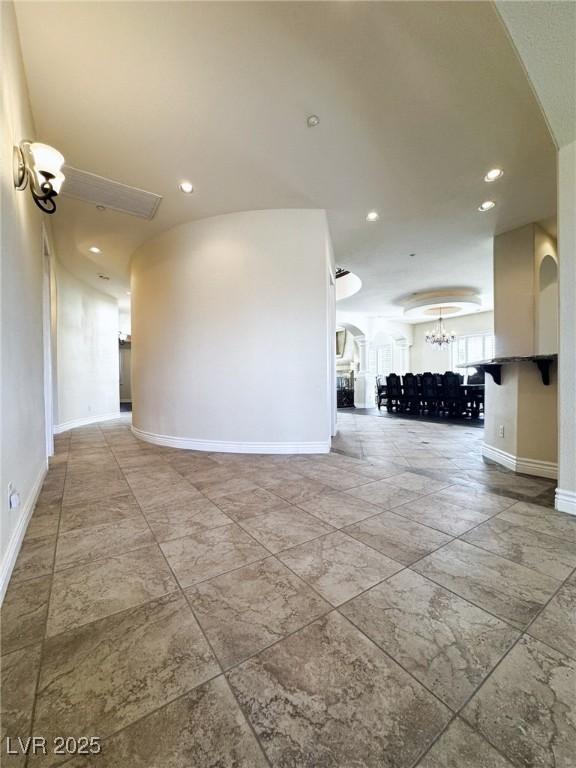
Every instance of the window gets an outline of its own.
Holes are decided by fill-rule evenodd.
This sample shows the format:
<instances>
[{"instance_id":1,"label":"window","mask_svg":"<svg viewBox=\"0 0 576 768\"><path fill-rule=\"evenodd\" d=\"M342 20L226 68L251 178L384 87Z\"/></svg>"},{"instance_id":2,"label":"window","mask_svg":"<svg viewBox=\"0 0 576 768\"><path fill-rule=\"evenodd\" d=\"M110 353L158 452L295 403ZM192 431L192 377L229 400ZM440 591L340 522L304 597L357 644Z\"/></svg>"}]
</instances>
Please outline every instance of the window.
<instances>
[{"instance_id":1,"label":"window","mask_svg":"<svg viewBox=\"0 0 576 768\"><path fill-rule=\"evenodd\" d=\"M494 335L490 333L479 334L463 336L458 336L455 342L452 346L452 370L461 374L470 375L476 370L472 367L466 369L458 367L469 362L491 359L494 355Z\"/></svg>"},{"instance_id":2,"label":"window","mask_svg":"<svg viewBox=\"0 0 576 768\"><path fill-rule=\"evenodd\" d=\"M377 371L378 375L387 375L393 372L393 351L391 345L378 347L377 354Z\"/></svg>"},{"instance_id":3,"label":"window","mask_svg":"<svg viewBox=\"0 0 576 768\"><path fill-rule=\"evenodd\" d=\"M404 375L409 369L409 357L408 359L409 349L405 343L399 343L394 346L393 354L394 352L394 365L393 369L397 374Z\"/></svg>"}]
</instances>

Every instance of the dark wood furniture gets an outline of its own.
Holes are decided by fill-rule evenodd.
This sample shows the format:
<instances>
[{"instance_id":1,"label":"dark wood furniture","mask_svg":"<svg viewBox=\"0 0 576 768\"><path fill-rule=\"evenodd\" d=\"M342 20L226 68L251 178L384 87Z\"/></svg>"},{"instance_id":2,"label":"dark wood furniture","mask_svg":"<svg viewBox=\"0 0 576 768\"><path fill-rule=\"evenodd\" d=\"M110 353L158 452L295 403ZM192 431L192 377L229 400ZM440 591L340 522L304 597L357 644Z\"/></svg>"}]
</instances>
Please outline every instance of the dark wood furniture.
<instances>
[{"instance_id":1,"label":"dark wood furniture","mask_svg":"<svg viewBox=\"0 0 576 768\"><path fill-rule=\"evenodd\" d=\"M393 373L386 376L386 384L387 390L386 403L387 409L390 414L395 408L396 412L401 412L403 405L403 392L400 378L397 374Z\"/></svg>"},{"instance_id":2,"label":"dark wood furniture","mask_svg":"<svg viewBox=\"0 0 576 768\"><path fill-rule=\"evenodd\" d=\"M421 397L417 379L415 375L411 373L408 373L403 376L403 388L402 409L411 413L418 413L421 405Z\"/></svg>"},{"instance_id":3,"label":"dark wood furniture","mask_svg":"<svg viewBox=\"0 0 576 768\"><path fill-rule=\"evenodd\" d=\"M430 372L423 372L422 377L421 398L422 410L434 415L438 411L439 401L439 392L438 377L440 377L440 381L441 383L441 378L440 374L434 374Z\"/></svg>"},{"instance_id":4,"label":"dark wood furniture","mask_svg":"<svg viewBox=\"0 0 576 768\"><path fill-rule=\"evenodd\" d=\"M378 409L380 410L382 405L386 404L387 394L387 389L384 376L376 376L376 401Z\"/></svg>"},{"instance_id":5,"label":"dark wood furniture","mask_svg":"<svg viewBox=\"0 0 576 768\"><path fill-rule=\"evenodd\" d=\"M461 388L461 380L459 375L453 372L446 372L442 378L441 403L442 410L452 416L461 415L465 410L465 398L464 393Z\"/></svg>"},{"instance_id":6,"label":"dark wood furniture","mask_svg":"<svg viewBox=\"0 0 576 768\"><path fill-rule=\"evenodd\" d=\"M425 414L434 415L440 414L456 418L468 417L479 418L484 409L484 372L479 372L470 376L467 383L463 383L463 375L449 371L443 374L428 372L421 374L406 373L402 378L394 373L387 375L384 384L384 377L379 376L376 380L376 399L379 410L384 403L389 413Z\"/></svg>"},{"instance_id":7,"label":"dark wood furniture","mask_svg":"<svg viewBox=\"0 0 576 768\"><path fill-rule=\"evenodd\" d=\"M337 408L350 408L354 407L354 377L352 373L348 376L337 376L336 380Z\"/></svg>"}]
</instances>

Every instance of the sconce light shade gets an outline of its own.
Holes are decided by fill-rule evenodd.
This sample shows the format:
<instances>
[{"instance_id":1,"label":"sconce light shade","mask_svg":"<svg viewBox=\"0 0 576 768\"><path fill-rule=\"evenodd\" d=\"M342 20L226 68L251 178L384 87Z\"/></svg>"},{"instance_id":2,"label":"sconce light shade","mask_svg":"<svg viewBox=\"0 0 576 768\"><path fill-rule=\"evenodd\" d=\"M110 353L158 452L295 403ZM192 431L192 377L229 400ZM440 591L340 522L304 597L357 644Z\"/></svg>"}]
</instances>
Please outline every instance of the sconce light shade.
<instances>
[{"instance_id":1,"label":"sconce light shade","mask_svg":"<svg viewBox=\"0 0 576 768\"><path fill-rule=\"evenodd\" d=\"M54 199L59 193L65 178L61 170L64 160L62 154L52 147L43 143L22 141L19 146L14 146L14 184L17 190L24 190L29 183L34 202L45 212L51 214L56 210Z\"/></svg>"},{"instance_id":2,"label":"sconce light shade","mask_svg":"<svg viewBox=\"0 0 576 768\"><path fill-rule=\"evenodd\" d=\"M46 144L35 142L30 144L30 152L33 158L35 169L44 174L49 173L53 178L60 172L65 159L62 154L52 147Z\"/></svg>"},{"instance_id":3,"label":"sconce light shade","mask_svg":"<svg viewBox=\"0 0 576 768\"><path fill-rule=\"evenodd\" d=\"M60 170L55 175L51 182L54 192L58 195L65 180L65 176Z\"/></svg>"}]
</instances>

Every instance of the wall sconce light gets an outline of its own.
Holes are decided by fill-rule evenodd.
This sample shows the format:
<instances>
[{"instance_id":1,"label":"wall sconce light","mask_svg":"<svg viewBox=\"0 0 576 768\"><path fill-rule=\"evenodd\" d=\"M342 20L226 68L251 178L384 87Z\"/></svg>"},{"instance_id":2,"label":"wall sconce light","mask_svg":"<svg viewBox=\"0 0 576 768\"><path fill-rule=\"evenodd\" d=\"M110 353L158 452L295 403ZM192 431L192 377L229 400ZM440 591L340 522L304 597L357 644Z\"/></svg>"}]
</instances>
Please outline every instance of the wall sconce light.
<instances>
[{"instance_id":1,"label":"wall sconce light","mask_svg":"<svg viewBox=\"0 0 576 768\"><path fill-rule=\"evenodd\" d=\"M41 143L26 141L22 141L19 146L14 146L13 163L14 184L17 190L24 190L30 183L30 189L34 200L40 209L49 214L53 214L56 209L55 198L59 193L65 178L61 170L64 160L62 154L52 147Z\"/></svg>"}]
</instances>

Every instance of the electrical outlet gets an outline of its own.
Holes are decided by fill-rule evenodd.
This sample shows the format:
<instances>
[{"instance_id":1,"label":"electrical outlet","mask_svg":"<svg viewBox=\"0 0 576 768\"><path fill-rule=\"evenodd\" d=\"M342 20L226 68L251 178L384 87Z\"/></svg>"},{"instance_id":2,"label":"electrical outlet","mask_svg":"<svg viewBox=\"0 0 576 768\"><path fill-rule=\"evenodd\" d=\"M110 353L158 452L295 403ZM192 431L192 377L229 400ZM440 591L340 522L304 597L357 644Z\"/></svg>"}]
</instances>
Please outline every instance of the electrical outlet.
<instances>
[{"instance_id":1,"label":"electrical outlet","mask_svg":"<svg viewBox=\"0 0 576 768\"><path fill-rule=\"evenodd\" d=\"M498 434L499 438L504 438L504 425L499 425L498 430Z\"/></svg>"},{"instance_id":2,"label":"electrical outlet","mask_svg":"<svg viewBox=\"0 0 576 768\"><path fill-rule=\"evenodd\" d=\"M17 510L20 506L20 495L18 491L14 487L11 481L8 485L8 505L10 510Z\"/></svg>"}]
</instances>

